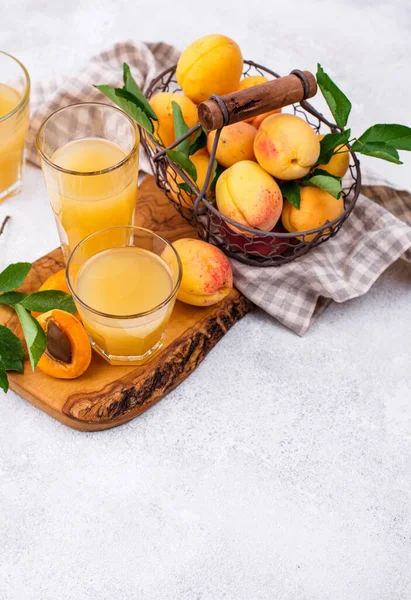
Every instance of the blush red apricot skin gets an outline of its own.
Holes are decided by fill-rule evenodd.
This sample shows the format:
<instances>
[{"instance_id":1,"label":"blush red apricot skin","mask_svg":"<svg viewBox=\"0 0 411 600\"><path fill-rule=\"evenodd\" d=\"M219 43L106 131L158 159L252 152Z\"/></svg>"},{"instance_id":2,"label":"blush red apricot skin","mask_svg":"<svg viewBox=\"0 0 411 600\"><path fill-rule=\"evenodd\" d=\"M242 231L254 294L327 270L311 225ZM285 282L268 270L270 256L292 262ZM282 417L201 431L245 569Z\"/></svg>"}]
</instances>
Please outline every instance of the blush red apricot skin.
<instances>
[{"instance_id":1,"label":"blush red apricot skin","mask_svg":"<svg viewBox=\"0 0 411 600\"><path fill-rule=\"evenodd\" d=\"M233 284L233 277L230 262L223 252L216 247L201 240L186 238L175 241L173 245L181 259L183 272L181 285L177 297L180 301L197 306L209 306L215 304L224 298L231 291Z\"/></svg>"},{"instance_id":2,"label":"blush red apricot skin","mask_svg":"<svg viewBox=\"0 0 411 600\"><path fill-rule=\"evenodd\" d=\"M256 163L252 161L241 161L224 171L218 179L216 187L216 198L218 210L225 216L235 221L241 225L263 231L271 231L280 218L283 206L283 200L280 188L274 179ZM245 235L252 235L227 222L228 226L235 231L239 231Z\"/></svg>"},{"instance_id":3,"label":"blush red apricot skin","mask_svg":"<svg viewBox=\"0 0 411 600\"><path fill-rule=\"evenodd\" d=\"M289 114L275 114L264 119L257 132L254 142L254 152L257 160L263 169L275 177L284 180L291 180L304 177L317 162L320 152L320 144L318 136L306 121L297 116Z\"/></svg>"}]
</instances>

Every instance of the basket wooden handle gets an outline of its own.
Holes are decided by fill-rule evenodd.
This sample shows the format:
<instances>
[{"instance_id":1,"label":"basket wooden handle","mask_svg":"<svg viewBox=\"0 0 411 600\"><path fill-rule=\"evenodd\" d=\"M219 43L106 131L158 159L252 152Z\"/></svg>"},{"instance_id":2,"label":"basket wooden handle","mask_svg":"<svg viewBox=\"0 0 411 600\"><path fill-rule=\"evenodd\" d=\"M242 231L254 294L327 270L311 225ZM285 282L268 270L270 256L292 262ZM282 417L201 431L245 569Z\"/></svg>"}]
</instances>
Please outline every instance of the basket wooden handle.
<instances>
[{"instance_id":1,"label":"basket wooden handle","mask_svg":"<svg viewBox=\"0 0 411 600\"><path fill-rule=\"evenodd\" d=\"M300 71L296 70L289 75L271 81L218 97L214 96L198 105L198 116L201 124L207 131L218 129L223 126L235 123L264 113L279 108L313 97L317 91L317 83L313 74L308 71Z\"/></svg>"}]
</instances>

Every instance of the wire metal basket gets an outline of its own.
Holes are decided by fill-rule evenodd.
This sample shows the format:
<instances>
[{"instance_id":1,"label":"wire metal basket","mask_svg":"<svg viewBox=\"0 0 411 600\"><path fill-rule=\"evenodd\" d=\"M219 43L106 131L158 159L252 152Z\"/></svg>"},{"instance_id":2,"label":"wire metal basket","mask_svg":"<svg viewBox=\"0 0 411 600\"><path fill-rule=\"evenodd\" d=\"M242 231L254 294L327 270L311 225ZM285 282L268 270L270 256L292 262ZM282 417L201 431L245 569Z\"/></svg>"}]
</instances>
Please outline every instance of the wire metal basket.
<instances>
[{"instance_id":1,"label":"wire metal basket","mask_svg":"<svg viewBox=\"0 0 411 600\"><path fill-rule=\"evenodd\" d=\"M217 246L227 255L249 265L262 267L277 266L293 261L337 234L351 213L360 192L361 176L359 161L354 153L350 152L349 175L343 182L344 211L340 216L318 228L296 233L288 233L279 222L271 232L265 232L244 226L221 214L216 207L214 194L206 192L207 184L202 191L165 153L163 149L149 133L143 131L143 144L149 159L157 184L161 188L178 211L197 231L200 238ZM332 133L340 131L336 124L329 121L305 100L292 105L293 113L305 119L318 134L323 123ZM175 77L176 65L165 70L152 80L147 91L148 99L160 92L176 91L180 90ZM277 73L252 61L244 61L244 77L255 75L262 75L269 78L280 78ZM210 173L214 160L221 128L216 131L215 139L210 157L209 169ZM186 185L184 190L178 187L182 182Z\"/></svg>"}]
</instances>

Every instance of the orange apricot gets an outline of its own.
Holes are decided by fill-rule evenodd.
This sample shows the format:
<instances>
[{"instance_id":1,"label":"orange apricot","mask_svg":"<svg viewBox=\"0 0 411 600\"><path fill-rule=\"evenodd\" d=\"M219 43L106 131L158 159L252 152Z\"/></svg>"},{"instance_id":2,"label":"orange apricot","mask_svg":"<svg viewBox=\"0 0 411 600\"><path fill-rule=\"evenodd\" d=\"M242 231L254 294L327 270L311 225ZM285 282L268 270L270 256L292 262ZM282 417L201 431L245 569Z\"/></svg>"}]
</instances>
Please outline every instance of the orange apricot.
<instances>
[{"instance_id":1,"label":"orange apricot","mask_svg":"<svg viewBox=\"0 0 411 600\"><path fill-rule=\"evenodd\" d=\"M73 315L64 311L54 309L39 316L37 320L44 331L47 339L47 348L37 364L38 368L46 374L56 378L65 379L73 379L79 377L86 371L90 364L92 356L92 352L90 342L87 334L81 322Z\"/></svg>"}]
</instances>

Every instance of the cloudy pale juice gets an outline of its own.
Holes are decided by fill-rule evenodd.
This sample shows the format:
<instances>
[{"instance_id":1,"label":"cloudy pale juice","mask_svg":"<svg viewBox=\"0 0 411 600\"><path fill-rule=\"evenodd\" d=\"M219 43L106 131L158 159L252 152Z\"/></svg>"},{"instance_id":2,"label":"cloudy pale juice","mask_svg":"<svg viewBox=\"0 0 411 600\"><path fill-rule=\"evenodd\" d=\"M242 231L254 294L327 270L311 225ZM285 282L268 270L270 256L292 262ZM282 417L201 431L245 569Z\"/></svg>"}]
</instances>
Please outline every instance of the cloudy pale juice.
<instances>
[{"instance_id":1,"label":"cloudy pale juice","mask_svg":"<svg viewBox=\"0 0 411 600\"><path fill-rule=\"evenodd\" d=\"M4 83L0 83L0 200L7 195L7 191L20 181L24 155L24 146L29 123L29 109L28 104L21 110L19 110L7 117L20 104L22 97L18 91Z\"/></svg>"},{"instance_id":2,"label":"cloudy pale juice","mask_svg":"<svg viewBox=\"0 0 411 600\"><path fill-rule=\"evenodd\" d=\"M118 225L131 225L136 201L138 174L135 161L131 161L129 165L104 172L125 160L127 155L123 149L113 142L100 138L85 138L72 141L62 146L52 155L51 162L65 171L51 172L49 165L43 165L43 169L52 207L55 215L62 243L63 251L67 257L77 244L90 234L105 228Z\"/></svg>"},{"instance_id":3,"label":"cloudy pale juice","mask_svg":"<svg viewBox=\"0 0 411 600\"><path fill-rule=\"evenodd\" d=\"M86 328L95 342L106 355L117 356L143 356L162 342L173 302L147 315L141 315L157 307L169 297L173 289L172 275L167 265L159 256L145 249L134 247L116 247L96 253L82 265L77 275L75 284L76 294L84 303L99 312L114 316L110 317L99 315L79 306L80 313ZM138 314L142 316L132 318L122 319L118 316L133 316Z\"/></svg>"}]
</instances>

